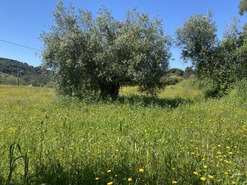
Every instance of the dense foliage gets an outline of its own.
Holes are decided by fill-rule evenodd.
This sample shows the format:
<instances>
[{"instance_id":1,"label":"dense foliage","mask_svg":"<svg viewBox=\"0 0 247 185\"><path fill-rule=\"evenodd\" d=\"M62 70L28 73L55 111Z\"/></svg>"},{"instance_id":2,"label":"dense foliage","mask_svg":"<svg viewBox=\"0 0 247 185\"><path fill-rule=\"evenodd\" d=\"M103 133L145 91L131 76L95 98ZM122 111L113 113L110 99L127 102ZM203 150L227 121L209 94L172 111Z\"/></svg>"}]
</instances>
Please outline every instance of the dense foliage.
<instances>
[{"instance_id":1,"label":"dense foliage","mask_svg":"<svg viewBox=\"0 0 247 185\"><path fill-rule=\"evenodd\" d=\"M31 66L26 63L24 63L14 60L4 58L0 58L0 83L16 85L18 84L18 80L20 85L28 85L33 84L31 85L37 86L46 85L50 80L52 75L51 71L48 71L44 69L41 69L41 67L35 67Z\"/></svg>"},{"instance_id":2,"label":"dense foliage","mask_svg":"<svg viewBox=\"0 0 247 185\"><path fill-rule=\"evenodd\" d=\"M215 59L215 49L217 45L216 28L215 23L212 19L212 15L209 11L209 15L199 15L191 16L184 24L181 28L177 29L177 46L182 47L182 58L186 61L190 60L195 67L199 78L203 78L211 76L216 62Z\"/></svg>"},{"instance_id":3,"label":"dense foliage","mask_svg":"<svg viewBox=\"0 0 247 185\"><path fill-rule=\"evenodd\" d=\"M95 20L90 12L81 9L75 12L72 6L67 9L59 2L54 14L55 20L55 25L51 27L51 32L47 33L43 33L44 49L43 54L44 66L54 69L57 73L58 79L59 89L63 94L83 98L90 95L100 96L104 98L109 96L114 100L118 95L121 86L132 84L138 85L140 91L155 95L159 89L162 88L161 78L167 70L170 54L169 50L170 44L170 39L163 34L163 29L161 25L161 21L156 18L151 20L148 15L139 13L135 10L128 12L124 21L115 20L111 13L104 8L100 9Z\"/></svg>"},{"instance_id":4,"label":"dense foliage","mask_svg":"<svg viewBox=\"0 0 247 185\"><path fill-rule=\"evenodd\" d=\"M190 19L186 21L182 27L177 30L177 46L182 47L182 58L186 61L191 61L195 69L197 77L201 80L208 81L212 86L209 93L210 96L221 96L227 93L234 83L239 80L246 77L246 72L247 68L246 61L246 30L240 31L236 19L233 22L225 32L224 37L220 42L217 38L215 23L212 18L210 11L208 15L197 15L190 17Z\"/></svg>"},{"instance_id":5,"label":"dense foliage","mask_svg":"<svg viewBox=\"0 0 247 185\"><path fill-rule=\"evenodd\" d=\"M242 16L247 10L247 0L240 0L239 8L239 12Z\"/></svg>"},{"instance_id":6,"label":"dense foliage","mask_svg":"<svg viewBox=\"0 0 247 185\"><path fill-rule=\"evenodd\" d=\"M190 67L186 67L184 71L183 76L185 79L192 77L192 76L195 77L195 71L191 65Z\"/></svg>"},{"instance_id":7,"label":"dense foliage","mask_svg":"<svg viewBox=\"0 0 247 185\"><path fill-rule=\"evenodd\" d=\"M172 68L168 70L168 74L173 74L179 76L183 76L184 75L184 71L178 68Z\"/></svg>"}]
</instances>

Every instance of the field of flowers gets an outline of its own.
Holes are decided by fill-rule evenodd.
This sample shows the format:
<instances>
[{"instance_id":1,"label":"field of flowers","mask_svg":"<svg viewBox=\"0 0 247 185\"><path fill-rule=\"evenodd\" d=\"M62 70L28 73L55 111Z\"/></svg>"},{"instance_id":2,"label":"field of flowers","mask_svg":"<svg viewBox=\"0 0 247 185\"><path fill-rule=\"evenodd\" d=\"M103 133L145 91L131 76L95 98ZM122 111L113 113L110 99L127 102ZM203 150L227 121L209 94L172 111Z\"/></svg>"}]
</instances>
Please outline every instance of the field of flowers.
<instances>
[{"instance_id":1,"label":"field of flowers","mask_svg":"<svg viewBox=\"0 0 247 185\"><path fill-rule=\"evenodd\" d=\"M227 184L247 184L247 102L234 90L226 97L219 99L209 99L205 100L201 91L193 87L189 81L185 81L174 86L169 86L156 98L145 97L137 93L135 87L121 88L121 97L115 102L80 102L79 100L56 96L52 89L46 88L0 86L0 184L31 185L101 185L117 184L122 185L152 185L181 184L185 185L208 184L216 185Z\"/></svg>"}]
</instances>

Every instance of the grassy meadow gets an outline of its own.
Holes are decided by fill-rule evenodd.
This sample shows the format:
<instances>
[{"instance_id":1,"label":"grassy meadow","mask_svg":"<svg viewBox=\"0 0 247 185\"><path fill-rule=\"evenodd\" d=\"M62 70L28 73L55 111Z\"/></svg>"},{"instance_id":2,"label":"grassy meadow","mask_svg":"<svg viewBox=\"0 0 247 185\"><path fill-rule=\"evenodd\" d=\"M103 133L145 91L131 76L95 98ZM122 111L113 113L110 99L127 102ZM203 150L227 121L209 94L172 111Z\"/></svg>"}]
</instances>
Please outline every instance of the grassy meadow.
<instances>
[{"instance_id":1,"label":"grassy meadow","mask_svg":"<svg viewBox=\"0 0 247 185\"><path fill-rule=\"evenodd\" d=\"M137 93L135 87L122 88L119 100L112 102L82 102L76 99L56 96L53 90L48 88L22 87L0 85L0 184L29 185L112 185L154 185L179 184L186 185L209 184L242 184L247 184L247 108L246 101L234 90L228 95L220 99L209 99L205 100L202 91L192 86L192 82L184 81L174 86L168 86L157 98L145 97Z\"/></svg>"}]
</instances>

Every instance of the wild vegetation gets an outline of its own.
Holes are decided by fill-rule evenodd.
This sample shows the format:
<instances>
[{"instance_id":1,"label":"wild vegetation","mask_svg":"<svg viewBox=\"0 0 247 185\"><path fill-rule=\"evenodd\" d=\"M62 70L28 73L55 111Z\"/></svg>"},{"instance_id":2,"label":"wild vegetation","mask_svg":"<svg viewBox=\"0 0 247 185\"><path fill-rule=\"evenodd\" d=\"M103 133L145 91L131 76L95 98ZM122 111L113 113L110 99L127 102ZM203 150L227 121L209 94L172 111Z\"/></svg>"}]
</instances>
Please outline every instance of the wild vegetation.
<instances>
[{"instance_id":1,"label":"wild vegetation","mask_svg":"<svg viewBox=\"0 0 247 185\"><path fill-rule=\"evenodd\" d=\"M192 61L193 67L188 67L184 72L173 68L167 76L170 41L169 37L163 35L160 19L150 20L147 14L140 14L134 10L127 14L126 22L116 21L106 9L102 9L95 21L90 12L79 10L77 15L73 8L67 9L60 2L55 12L56 26L52 26L51 33L43 33L44 47L43 56L44 66L56 72L59 92L64 96L57 96L54 89L49 88L0 85L0 184L11 185L47 185L116 184L125 185L181 184L185 185L198 184L212 184L216 185L227 184L247 184L247 103L246 56L247 26L240 28L235 21L226 32L222 42L217 39L215 23L212 18L212 14L192 16L177 32L176 45L182 48L182 58ZM246 10L246 0L241 0L239 9L242 15ZM93 95L99 96L103 99L94 99ZM162 90L163 84L170 85Z\"/></svg>"},{"instance_id":2,"label":"wild vegetation","mask_svg":"<svg viewBox=\"0 0 247 185\"><path fill-rule=\"evenodd\" d=\"M220 99L214 99L204 100L203 91L196 88L196 83L188 80L173 86L169 86L155 98L144 96L137 92L137 87L126 87L121 89L119 100L112 102L87 102L72 98L58 98L52 89L44 88L17 87L9 86L0 86L0 125L0 184L58 184L62 185L75 184L194 184L247 184L247 171L246 160L247 152L246 89L246 80L238 84L237 88L228 95Z\"/></svg>"}]
</instances>

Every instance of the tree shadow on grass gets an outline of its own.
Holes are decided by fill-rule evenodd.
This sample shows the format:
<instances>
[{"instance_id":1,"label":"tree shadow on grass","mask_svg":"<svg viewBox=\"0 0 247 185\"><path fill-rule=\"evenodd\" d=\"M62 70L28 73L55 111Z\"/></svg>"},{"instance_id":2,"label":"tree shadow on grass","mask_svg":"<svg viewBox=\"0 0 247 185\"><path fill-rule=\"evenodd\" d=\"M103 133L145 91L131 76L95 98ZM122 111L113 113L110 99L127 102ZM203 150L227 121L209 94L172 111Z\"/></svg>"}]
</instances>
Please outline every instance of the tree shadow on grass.
<instances>
[{"instance_id":1,"label":"tree shadow on grass","mask_svg":"<svg viewBox=\"0 0 247 185\"><path fill-rule=\"evenodd\" d=\"M69 169L61 165L58 161L55 161L47 165L38 166L36 169L35 175L35 179L33 179L34 184L45 185L66 185L70 184L77 185L86 184L91 185L95 185L96 182L95 179L96 178L95 173L92 167L82 167L80 163L76 163L70 165Z\"/></svg>"},{"instance_id":2,"label":"tree shadow on grass","mask_svg":"<svg viewBox=\"0 0 247 185\"><path fill-rule=\"evenodd\" d=\"M180 97L168 98L162 98L146 96L130 95L132 96L120 96L117 100L117 102L123 104L138 105L146 107L151 106L158 106L158 107L174 109L181 105L190 104L194 103L193 102L193 101L189 99L185 99Z\"/></svg>"},{"instance_id":3,"label":"tree shadow on grass","mask_svg":"<svg viewBox=\"0 0 247 185\"><path fill-rule=\"evenodd\" d=\"M165 108L174 109L182 105L191 104L195 102L191 99L179 97L167 98L162 98L150 96L138 95L121 95L123 96L119 96L115 101L110 98L102 100L103 99L85 99L81 100L76 98L67 97L63 97L59 100L63 100L61 101L55 102L52 104L57 103L61 106L67 107L71 105L73 106L76 105L77 107L79 102L83 102L87 104L98 104L98 103L102 104L109 103L120 104L124 104L133 106L152 107L160 107Z\"/></svg>"},{"instance_id":4,"label":"tree shadow on grass","mask_svg":"<svg viewBox=\"0 0 247 185\"><path fill-rule=\"evenodd\" d=\"M111 182L115 182L112 184L129 184L127 179L131 176L136 177L134 180L136 184L147 184L144 182L150 181L154 181L154 178L148 175L144 177L143 175L141 180L140 177L140 173L136 170L134 170L128 166L123 165L117 166L111 166L114 168L109 169L105 166L110 166L102 163L100 165L101 166L99 169L99 165L89 164L82 165L80 161L75 161L68 165L70 166L62 166L57 160L49 164L40 166L39 165L35 172L35 177L30 184L47 185L70 185L68 184L75 185L105 185Z\"/></svg>"},{"instance_id":5,"label":"tree shadow on grass","mask_svg":"<svg viewBox=\"0 0 247 185\"><path fill-rule=\"evenodd\" d=\"M85 164L80 160L76 160L66 165L62 166L59 161L53 161L48 164L36 166L35 170L32 177L28 183L25 184L30 185L94 185L118 184L122 185L133 184L137 185L152 184L170 184L175 177L174 171L169 170L174 165L174 161L173 161L175 153L171 155L167 154L164 159L166 162L163 167L165 172L161 171L157 171L153 172L144 170L144 167L140 172L140 164L136 163L127 163L132 159L127 157L122 161L109 161L109 164L102 162L100 164L96 164L93 162ZM195 167L192 163L188 163L187 167L179 169L176 173L178 173L182 175L182 182L189 182L185 184L198 184L198 178L194 179L189 176L183 175L193 170ZM156 160L150 160L151 164L156 165ZM15 185L24 185L21 183L12 183Z\"/></svg>"}]
</instances>

